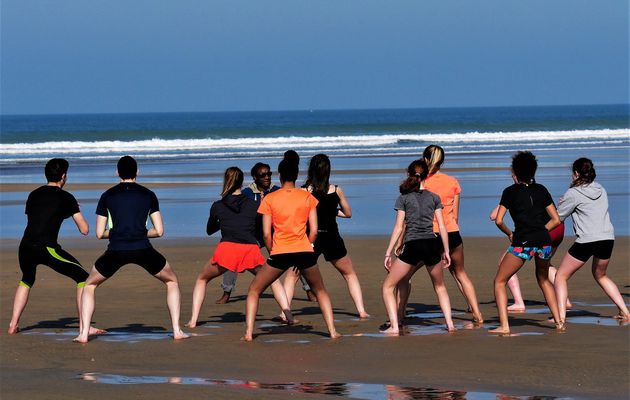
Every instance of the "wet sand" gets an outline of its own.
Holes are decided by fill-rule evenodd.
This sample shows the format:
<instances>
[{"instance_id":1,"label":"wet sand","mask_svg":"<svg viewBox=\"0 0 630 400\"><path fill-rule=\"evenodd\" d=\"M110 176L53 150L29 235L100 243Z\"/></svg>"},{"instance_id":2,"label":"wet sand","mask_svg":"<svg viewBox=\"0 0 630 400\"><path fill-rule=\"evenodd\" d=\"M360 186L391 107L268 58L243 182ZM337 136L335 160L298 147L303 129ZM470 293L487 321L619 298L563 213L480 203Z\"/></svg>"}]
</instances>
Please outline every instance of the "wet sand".
<instances>
[{"instance_id":1,"label":"wet sand","mask_svg":"<svg viewBox=\"0 0 630 400\"><path fill-rule=\"evenodd\" d=\"M512 315L511 324L515 337L494 337L482 329L461 329L452 335L440 330L444 320L428 313L440 312L427 275L422 269L416 276L410 300L410 335L396 338L380 336L377 329L386 319L379 290L384 274L381 263L387 237L355 237L345 240L361 279L367 309L374 318L359 322L343 279L329 264L319 263L336 312L337 328L345 337L334 342L325 338L325 327L316 303L307 302L301 288L296 289L295 314L303 324L287 329L270 320L277 314L277 307L269 293L261 302L254 343L242 343L238 340L244 329L245 292L252 275L241 274L231 303L216 306L213 301L220 296L219 279L210 283L198 328L186 330L200 336L181 342L171 341L164 286L138 267L127 266L97 290L96 326L110 330L110 334L93 339L87 346L70 342L78 330L72 282L42 266L21 323L22 333L12 336L6 335L16 283L20 280L16 240L0 240L1 270L0 396L4 399L135 398L165 399L170 398L329 398L333 394L360 397L346 385L313 385L292 391L239 382L212 385L196 383L193 378L252 381L267 384L311 382L383 384L420 388L436 388L453 391L584 398L627 398L629 391L630 326L617 327L610 318L617 311L591 277L589 266L581 269L570 282L570 297L576 304L575 321L564 334L556 333L547 319L542 296L535 282L533 266L528 263L519 275L530 313ZM497 315L493 300L492 283L497 260L508 243L503 238L465 238L467 269L476 286L487 326L496 326ZM190 315L192 286L199 270L210 256L216 239L154 239L154 246L166 255L178 274L182 291L182 325ZM627 300L630 295L630 278L627 267L629 238L618 238L609 271ZM149 376L185 384L148 384L112 385L79 379L81 373L114 374L134 378ZM91 265L107 244L91 238L61 241L62 245L86 265ZM446 278L457 324L461 328L471 317L451 277ZM553 260L558 264L573 240L568 237ZM464 398L462 392L444 398ZM365 394L363 398L381 398L385 396ZM87 375L94 380L103 375Z\"/></svg>"}]
</instances>

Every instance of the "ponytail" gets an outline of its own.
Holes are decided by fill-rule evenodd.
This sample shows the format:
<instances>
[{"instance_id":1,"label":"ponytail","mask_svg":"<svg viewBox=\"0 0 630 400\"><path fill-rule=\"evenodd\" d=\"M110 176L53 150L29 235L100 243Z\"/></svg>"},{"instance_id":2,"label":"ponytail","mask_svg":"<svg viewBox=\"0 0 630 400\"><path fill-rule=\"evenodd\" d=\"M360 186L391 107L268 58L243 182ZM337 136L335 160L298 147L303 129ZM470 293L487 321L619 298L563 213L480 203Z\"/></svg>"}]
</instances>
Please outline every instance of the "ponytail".
<instances>
[{"instance_id":1,"label":"ponytail","mask_svg":"<svg viewBox=\"0 0 630 400\"><path fill-rule=\"evenodd\" d=\"M407 168L407 172L408 178L400 183L399 189L401 194L406 194L419 191L422 183L426 178L428 174L428 169L427 165L425 161L421 159L412 161Z\"/></svg>"},{"instance_id":2,"label":"ponytail","mask_svg":"<svg viewBox=\"0 0 630 400\"><path fill-rule=\"evenodd\" d=\"M584 185L592 183L596 179L596 174L594 166L591 160L587 158L579 158L573 163L572 170L573 172L578 174L577 178L573 181L570 187L575 187Z\"/></svg>"}]
</instances>

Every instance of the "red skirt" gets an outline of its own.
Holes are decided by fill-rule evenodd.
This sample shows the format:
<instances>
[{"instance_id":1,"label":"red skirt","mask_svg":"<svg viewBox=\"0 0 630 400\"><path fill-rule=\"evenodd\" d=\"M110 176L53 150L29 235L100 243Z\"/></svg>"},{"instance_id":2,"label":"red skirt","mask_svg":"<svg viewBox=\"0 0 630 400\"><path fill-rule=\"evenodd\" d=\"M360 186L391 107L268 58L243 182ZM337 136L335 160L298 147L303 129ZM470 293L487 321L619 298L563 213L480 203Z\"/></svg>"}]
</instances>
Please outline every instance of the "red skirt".
<instances>
[{"instance_id":1,"label":"red skirt","mask_svg":"<svg viewBox=\"0 0 630 400\"><path fill-rule=\"evenodd\" d=\"M220 242L215 251L211 260L211 264L217 265L231 271L239 273L256 267L264 264L265 260L263 257L257 244L244 244L229 242Z\"/></svg>"}]
</instances>

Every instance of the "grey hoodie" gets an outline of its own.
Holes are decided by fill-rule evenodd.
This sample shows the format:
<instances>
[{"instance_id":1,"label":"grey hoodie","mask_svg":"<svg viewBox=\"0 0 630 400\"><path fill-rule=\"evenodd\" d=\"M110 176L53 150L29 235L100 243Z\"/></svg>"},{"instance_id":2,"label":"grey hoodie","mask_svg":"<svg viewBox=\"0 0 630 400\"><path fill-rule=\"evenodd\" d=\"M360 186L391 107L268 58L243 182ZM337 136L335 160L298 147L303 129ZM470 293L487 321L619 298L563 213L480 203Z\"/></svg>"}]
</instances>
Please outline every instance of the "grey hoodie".
<instances>
[{"instance_id":1,"label":"grey hoodie","mask_svg":"<svg viewBox=\"0 0 630 400\"><path fill-rule=\"evenodd\" d=\"M575 187L569 189L560 200L558 204L558 213L562 221L571 216L573 220L574 230L577 238L576 243L586 243L604 240L614 240L614 229L608 211L608 198L605 190L597 181L592 183Z\"/></svg>"}]
</instances>

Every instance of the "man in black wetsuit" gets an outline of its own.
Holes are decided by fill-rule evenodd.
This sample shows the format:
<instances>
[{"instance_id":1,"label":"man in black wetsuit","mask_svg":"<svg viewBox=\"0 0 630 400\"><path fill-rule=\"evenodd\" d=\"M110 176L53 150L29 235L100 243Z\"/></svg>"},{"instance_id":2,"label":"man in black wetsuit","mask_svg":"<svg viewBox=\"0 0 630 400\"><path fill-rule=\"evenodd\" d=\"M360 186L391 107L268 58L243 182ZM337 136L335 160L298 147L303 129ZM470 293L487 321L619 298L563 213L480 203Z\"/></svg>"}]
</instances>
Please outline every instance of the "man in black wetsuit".
<instances>
[{"instance_id":1,"label":"man in black wetsuit","mask_svg":"<svg viewBox=\"0 0 630 400\"><path fill-rule=\"evenodd\" d=\"M26 202L25 213L28 219L27 226L20 244L18 256L22 277L15 294L13 311L8 333L13 334L19 332L19 320L27 304L30 290L35 281L37 265L46 265L61 274L69 277L76 282L77 294L77 305L81 330L81 307L80 300L88 274L74 257L62 249L58 242L58 236L63 220L71 216L82 235L88 235L89 227L81 212L77 201L72 194L62 189L66 182L69 163L64 159L56 158L50 160L45 167L45 174L48 184L40 187L30 193ZM90 334L104 333L105 332L91 327Z\"/></svg>"},{"instance_id":2,"label":"man in black wetsuit","mask_svg":"<svg viewBox=\"0 0 630 400\"><path fill-rule=\"evenodd\" d=\"M103 193L97 206L96 235L99 239L109 239L108 249L96 261L86 282L82 298L82 318L87 324L91 320L94 310L95 289L114 274L125 264L136 264L167 285L167 303L172 323L174 339L184 339L190 337L181 330L179 323L180 307L180 292L176 275L164 257L152 247L149 239L163 236L163 223L156 195L150 190L136 183L138 169L136 161L131 156L124 156L118 161L117 168L120 183ZM74 342L88 343L89 331L84 328ZM151 220L153 228L147 229L147 216Z\"/></svg>"}]
</instances>

